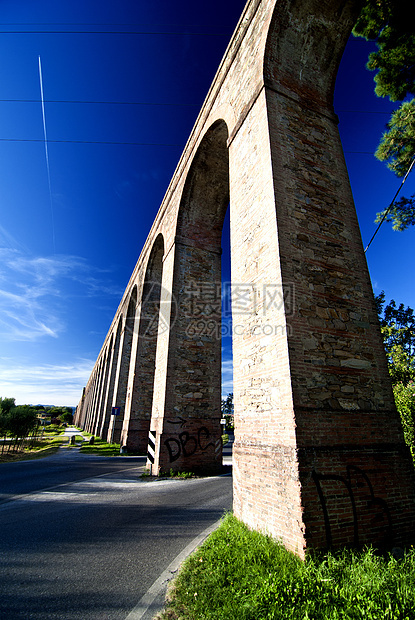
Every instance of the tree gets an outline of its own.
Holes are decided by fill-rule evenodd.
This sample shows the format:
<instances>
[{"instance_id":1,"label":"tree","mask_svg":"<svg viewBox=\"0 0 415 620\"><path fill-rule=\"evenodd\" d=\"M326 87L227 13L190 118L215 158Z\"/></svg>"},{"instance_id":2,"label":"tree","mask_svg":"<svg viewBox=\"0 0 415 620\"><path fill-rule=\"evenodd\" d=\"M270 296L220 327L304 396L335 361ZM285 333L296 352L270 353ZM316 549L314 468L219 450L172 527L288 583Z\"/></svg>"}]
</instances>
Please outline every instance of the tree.
<instances>
[{"instance_id":1,"label":"tree","mask_svg":"<svg viewBox=\"0 0 415 620\"><path fill-rule=\"evenodd\" d=\"M234 412L233 397L233 393L229 393L226 399L222 399L221 404L221 410L222 416L226 421L226 430L230 431L234 431L234 420L233 416Z\"/></svg>"},{"instance_id":2,"label":"tree","mask_svg":"<svg viewBox=\"0 0 415 620\"><path fill-rule=\"evenodd\" d=\"M396 406L401 418L402 425L406 444L410 447L413 456L415 461L415 382L411 381L406 385L401 382L398 383L393 386L394 397Z\"/></svg>"},{"instance_id":3,"label":"tree","mask_svg":"<svg viewBox=\"0 0 415 620\"><path fill-rule=\"evenodd\" d=\"M9 431L9 423L10 413L11 409L15 407L15 398L4 398L0 397L0 434L3 438L2 445L2 453L3 455L6 444L6 438Z\"/></svg>"},{"instance_id":4,"label":"tree","mask_svg":"<svg viewBox=\"0 0 415 620\"><path fill-rule=\"evenodd\" d=\"M375 155L381 160L388 162L387 166L399 177L406 175L413 165L415 153L415 98L410 101L404 102L401 107L392 114L391 121L387 124L388 131L384 133ZM403 197L389 208L377 214L376 223L385 220L393 223L393 230L402 231L415 223L415 194L409 198Z\"/></svg>"},{"instance_id":5,"label":"tree","mask_svg":"<svg viewBox=\"0 0 415 620\"><path fill-rule=\"evenodd\" d=\"M52 417L57 418L63 414L65 414L70 413L72 416L72 408L63 406L52 406L47 409L47 414L51 416Z\"/></svg>"},{"instance_id":6,"label":"tree","mask_svg":"<svg viewBox=\"0 0 415 620\"><path fill-rule=\"evenodd\" d=\"M21 406L17 406L11 409L8 415L7 430L14 439L14 449L16 449L26 438L30 433L37 428L38 424L37 413L30 405L23 405Z\"/></svg>"},{"instance_id":7,"label":"tree","mask_svg":"<svg viewBox=\"0 0 415 620\"><path fill-rule=\"evenodd\" d=\"M408 307L406 309L402 303L397 307L395 301L391 299L390 303L383 307L385 302L385 295L383 291L376 297L377 308L386 352L388 357L389 369L393 384L400 382L407 384L410 380L415 380L415 320L413 308Z\"/></svg>"},{"instance_id":8,"label":"tree","mask_svg":"<svg viewBox=\"0 0 415 620\"><path fill-rule=\"evenodd\" d=\"M60 415L58 419L64 424L67 423L67 424L71 424L73 420L73 416L72 411L65 411Z\"/></svg>"},{"instance_id":9,"label":"tree","mask_svg":"<svg viewBox=\"0 0 415 620\"><path fill-rule=\"evenodd\" d=\"M4 398L0 397L0 410L6 415L8 414L13 407L15 407L15 398Z\"/></svg>"},{"instance_id":10,"label":"tree","mask_svg":"<svg viewBox=\"0 0 415 620\"><path fill-rule=\"evenodd\" d=\"M47 408L45 414L50 418L52 424L61 424L69 422L72 422L72 408L64 406L52 406Z\"/></svg>"},{"instance_id":11,"label":"tree","mask_svg":"<svg viewBox=\"0 0 415 620\"><path fill-rule=\"evenodd\" d=\"M369 70L377 71L375 78L376 85L375 92L380 97L388 96L391 101L401 101L409 94L415 95L415 37L412 18L409 4L407 0L366 0L353 30L353 35L363 37L367 40L376 42L378 50L370 54L367 66Z\"/></svg>"},{"instance_id":12,"label":"tree","mask_svg":"<svg viewBox=\"0 0 415 620\"><path fill-rule=\"evenodd\" d=\"M221 404L221 409L222 415L233 415L234 410L233 399L233 393L229 393L226 399L222 399Z\"/></svg>"},{"instance_id":13,"label":"tree","mask_svg":"<svg viewBox=\"0 0 415 620\"><path fill-rule=\"evenodd\" d=\"M392 101L403 101L402 105L393 113L375 154L378 159L386 162L388 167L398 176L405 176L415 156L415 101L413 97L407 101L403 99L415 95L415 35L412 20L409 13L411 9L407 0L366 0L353 30L353 35L363 37L367 40L375 41L378 49L369 55L367 68L377 72L375 76L375 93L381 97L388 97ZM390 210L385 210L377 214L377 223L384 218L393 223L393 229L401 231L415 224L415 194L410 198L401 198L399 202L394 204Z\"/></svg>"},{"instance_id":14,"label":"tree","mask_svg":"<svg viewBox=\"0 0 415 620\"><path fill-rule=\"evenodd\" d=\"M394 299L384 307L385 295L383 290L375 299L386 351L396 406L401 418L406 443L410 448L415 458L415 322L414 311L409 307L405 308L403 303L397 306Z\"/></svg>"}]
</instances>

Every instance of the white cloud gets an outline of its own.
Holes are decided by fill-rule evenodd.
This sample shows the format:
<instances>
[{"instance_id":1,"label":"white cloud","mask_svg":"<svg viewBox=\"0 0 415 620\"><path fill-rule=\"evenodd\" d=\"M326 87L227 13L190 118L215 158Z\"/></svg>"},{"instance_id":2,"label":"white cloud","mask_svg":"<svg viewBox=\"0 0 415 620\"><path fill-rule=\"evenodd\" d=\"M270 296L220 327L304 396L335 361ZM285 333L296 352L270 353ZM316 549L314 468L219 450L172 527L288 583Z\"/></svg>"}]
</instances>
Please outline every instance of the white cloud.
<instances>
[{"instance_id":1,"label":"white cloud","mask_svg":"<svg viewBox=\"0 0 415 620\"><path fill-rule=\"evenodd\" d=\"M104 281L99 270L93 267L80 257L63 255L30 257L19 249L4 247L0 249L2 263L0 270L0 338L4 341L35 341L40 338L49 337L55 338L66 329L67 311L70 301L80 297L116 296L121 297L121 290ZM9 241L4 229L0 229L0 241Z\"/></svg>"},{"instance_id":2,"label":"white cloud","mask_svg":"<svg viewBox=\"0 0 415 620\"><path fill-rule=\"evenodd\" d=\"M226 398L229 393L233 392L233 359L222 359L222 398Z\"/></svg>"},{"instance_id":3,"label":"white cloud","mask_svg":"<svg viewBox=\"0 0 415 620\"><path fill-rule=\"evenodd\" d=\"M25 252L28 250L10 234L4 227L0 225L0 256L3 249L6 248L9 252L9 249L14 248L16 251Z\"/></svg>"},{"instance_id":4,"label":"white cloud","mask_svg":"<svg viewBox=\"0 0 415 620\"><path fill-rule=\"evenodd\" d=\"M70 364L50 365L43 364L39 365L15 365L8 359L2 358L0 362L0 397L14 397L17 404L48 404L60 406L76 406L82 395L82 390L88 379L94 364L94 360L82 359Z\"/></svg>"}]
</instances>

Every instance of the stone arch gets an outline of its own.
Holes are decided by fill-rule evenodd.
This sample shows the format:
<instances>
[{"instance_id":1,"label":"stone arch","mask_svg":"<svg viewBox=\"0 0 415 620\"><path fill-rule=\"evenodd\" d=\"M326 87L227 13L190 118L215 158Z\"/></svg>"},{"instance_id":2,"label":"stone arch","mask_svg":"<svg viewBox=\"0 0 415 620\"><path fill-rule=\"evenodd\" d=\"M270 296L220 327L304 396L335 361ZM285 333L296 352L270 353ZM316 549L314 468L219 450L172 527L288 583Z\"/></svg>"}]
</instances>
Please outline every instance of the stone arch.
<instances>
[{"instance_id":1,"label":"stone arch","mask_svg":"<svg viewBox=\"0 0 415 620\"><path fill-rule=\"evenodd\" d=\"M357 17L361 6L358 1L348 0L339 0L325 4L317 0L308 0L304 3L297 0L276 1L268 31L263 64L265 85L278 86L280 90L299 97L310 105L315 104L332 106L335 81L339 65L351 28Z\"/></svg>"},{"instance_id":2,"label":"stone arch","mask_svg":"<svg viewBox=\"0 0 415 620\"><path fill-rule=\"evenodd\" d=\"M92 423L92 434L97 435L99 427L99 419L103 393L104 383L106 364L106 351L104 350L101 356L100 368L98 378L97 391L95 400L94 405L94 413Z\"/></svg>"},{"instance_id":3,"label":"stone arch","mask_svg":"<svg viewBox=\"0 0 415 620\"><path fill-rule=\"evenodd\" d=\"M102 386L103 372L103 367L104 361L103 356L101 356L99 362L96 379L96 384L91 413L91 418L89 426L89 432L95 435L96 425L96 417L98 412Z\"/></svg>"},{"instance_id":4,"label":"stone arch","mask_svg":"<svg viewBox=\"0 0 415 620\"><path fill-rule=\"evenodd\" d=\"M303 557L306 547L324 547L329 539L334 545L353 544L353 533L363 528L362 541L379 540L379 518L386 519L398 546L412 545L415 508L414 471L396 411L365 258L332 103L333 88L340 56L361 4L360 0L249 0L200 113L131 280L141 285L145 263L158 232L162 230L168 242L163 260L162 283L166 301L178 307L177 317L168 314L166 332L158 331L154 391L148 450L152 473L174 469L217 473L221 469L220 392L220 231L230 192L232 282L238 286L238 330L233 339L236 432L233 452L234 472L234 514L253 528L269 532ZM132 303L120 342L113 403L123 407L127 399L125 377L134 375L128 327L135 316L130 285L120 308ZM99 361L94 369L86 398L90 412L97 388ZM217 118L228 102L235 114L235 123ZM344 522L355 524L342 533L330 521L340 513ZM402 517L402 500L407 508Z\"/></svg>"},{"instance_id":5,"label":"stone arch","mask_svg":"<svg viewBox=\"0 0 415 620\"><path fill-rule=\"evenodd\" d=\"M134 285L128 297L128 302L123 329L117 365L117 377L115 383L116 387L113 398L113 407L118 407L120 411L119 416L111 416L109 431L109 435L116 444L120 442L127 400L131 397L127 390L133 339L136 321L137 301L137 285Z\"/></svg>"},{"instance_id":6,"label":"stone arch","mask_svg":"<svg viewBox=\"0 0 415 620\"><path fill-rule=\"evenodd\" d=\"M159 233L154 242L148 258L142 290L139 317L138 330L135 354L135 360L131 360L131 367L134 363L134 371L131 381L131 398L130 407L124 419L122 442L130 450L140 451L145 453L150 425L152 408L157 344L159 329L164 330L167 317L164 315L170 308L161 302L163 263L165 247L163 234Z\"/></svg>"},{"instance_id":7,"label":"stone arch","mask_svg":"<svg viewBox=\"0 0 415 620\"><path fill-rule=\"evenodd\" d=\"M102 429L106 403L106 398L108 390L108 384L109 376L111 365L111 358L113 342L113 334L111 334L110 340L106 347L104 356L103 377L102 385L100 391L100 397L98 409L96 414L95 435L102 437Z\"/></svg>"},{"instance_id":8,"label":"stone arch","mask_svg":"<svg viewBox=\"0 0 415 620\"><path fill-rule=\"evenodd\" d=\"M229 157L227 145L228 129L225 121L220 119L213 123L204 135L193 159L188 173L181 198L176 228L176 241L189 242L192 247L205 248L220 251L223 222L229 202Z\"/></svg>"},{"instance_id":9,"label":"stone arch","mask_svg":"<svg viewBox=\"0 0 415 620\"><path fill-rule=\"evenodd\" d=\"M229 182L228 129L224 120L217 120L205 132L189 168L180 201L175 237L172 291L173 302L177 307L177 316L170 326L163 427L157 429L159 450L158 459L154 466L158 470L169 469L174 462L174 468L195 471L218 471L221 467L221 429L220 425L221 377L221 237L224 218L229 202Z\"/></svg>"},{"instance_id":10,"label":"stone arch","mask_svg":"<svg viewBox=\"0 0 415 620\"><path fill-rule=\"evenodd\" d=\"M116 380L122 330L123 322L123 313L118 318L118 323L114 338L114 334L111 335L111 343L109 351L109 356L108 360L110 365L110 371L107 390L104 407L102 423L99 436L109 441L111 437L109 433L109 429L111 420L111 412L113 404L114 394L116 389L115 382Z\"/></svg>"},{"instance_id":11,"label":"stone arch","mask_svg":"<svg viewBox=\"0 0 415 620\"><path fill-rule=\"evenodd\" d=\"M98 362L95 369L93 373L91 384L88 392L88 402L85 423L85 428L89 433L92 425L93 414L93 410L95 399L97 387L98 367Z\"/></svg>"}]
</instances>

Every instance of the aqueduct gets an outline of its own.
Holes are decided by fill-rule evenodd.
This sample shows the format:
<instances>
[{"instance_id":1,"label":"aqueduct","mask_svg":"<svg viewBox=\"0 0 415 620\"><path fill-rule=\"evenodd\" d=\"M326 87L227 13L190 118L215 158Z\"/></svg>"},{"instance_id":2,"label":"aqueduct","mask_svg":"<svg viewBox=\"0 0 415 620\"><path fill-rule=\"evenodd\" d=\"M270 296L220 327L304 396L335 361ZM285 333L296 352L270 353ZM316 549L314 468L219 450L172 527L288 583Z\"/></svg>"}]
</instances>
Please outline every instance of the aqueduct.
<instances>
[{"instance_id":1,"label":"aqueduct","mask_svg":"<svg viewBox=\"0 0 415 620\"><path fill-rule=\"evenodd\" d=\"M413 542L415 513L414 472L395 407L367 268L332 102L338 64L361 3L357 0L248 0L175 172L104 343L77 410L77 425L147 454L153 474L169 469L218 473L222 460L220 416L221 349L220 332L221 233L225 213L230 203L232 293L234 378L235 428L234 461L234 513L250 526L282 539L285 545L303 556L304 548L349 545L403 546Z\"/></svg>"}]
</instances>

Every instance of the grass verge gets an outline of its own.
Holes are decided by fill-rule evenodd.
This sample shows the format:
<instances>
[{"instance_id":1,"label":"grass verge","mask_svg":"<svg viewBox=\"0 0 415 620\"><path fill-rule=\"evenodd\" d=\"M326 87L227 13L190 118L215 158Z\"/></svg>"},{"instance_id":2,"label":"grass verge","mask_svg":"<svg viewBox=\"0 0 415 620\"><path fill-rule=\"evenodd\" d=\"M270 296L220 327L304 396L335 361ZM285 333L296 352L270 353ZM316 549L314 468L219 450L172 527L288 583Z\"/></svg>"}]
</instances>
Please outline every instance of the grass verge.
<instances>
[{"instance_id":1,"label":"grass verge","mask_svg":"<svg viewBox=\"0 0 415 620\"><path fill-rule=\"evenodd\" d=\"M85 454L89 454L103 456L146 456L141 452L129 451L125 453L120 453L120 444L114 443L110 444L99 438L94 435L94 440L93 444L89 444L87 440L81 447L80 451ZM90 433L83 432L84 437L92 437Z\"/></svg>"},{"instance_id":2,"label":"grass verge","mask_svg":"<svg viewBox=\"0 0 415 620\"><path fill-rule=\"evenodd\" d=\"M86 442L81 446L80 451L85 454L90 454L102 456L120 456L120 444L110 444L106 442L99 438L95 437L93 445Z\"/></svg>"},{"instance_id":3,"label":"grass verge","mask_svg":"<svg viewBox=\"0 0 415 620\"><path fill-rule=\"evenodd\" d=\"M415 552L412 548L402 560L377 556L371 548L361 552L343 551L337 554L327 554L317 557L309 556L304 563L271 538L250 530L231 515L227 515L221 525L197 551L187 559L169 591L165 611L157 616L159 620L319 620L413 620L415 616Z\"/></svg>"},{"instance_id":4,"label":"grass verge","mask_svg":"<svg viewBox=\"0 0 415 620\"><path fill-rule=\"evenodd\" d=\"M26 448L22 450L6 452L4 454L0 454L0 463L15 462L17 461L28 460L43 458L57 452L61 445L67 441L60 436L47 437L46 436L41 439L37 440L30 448Z\"/></svg>"}]
</instances>

